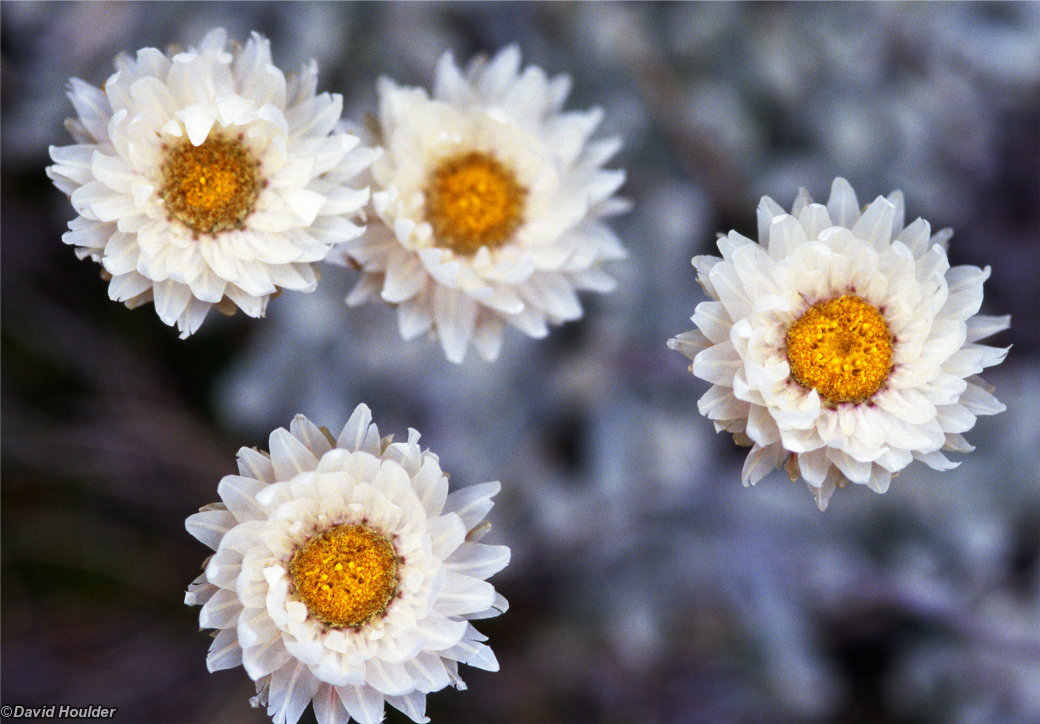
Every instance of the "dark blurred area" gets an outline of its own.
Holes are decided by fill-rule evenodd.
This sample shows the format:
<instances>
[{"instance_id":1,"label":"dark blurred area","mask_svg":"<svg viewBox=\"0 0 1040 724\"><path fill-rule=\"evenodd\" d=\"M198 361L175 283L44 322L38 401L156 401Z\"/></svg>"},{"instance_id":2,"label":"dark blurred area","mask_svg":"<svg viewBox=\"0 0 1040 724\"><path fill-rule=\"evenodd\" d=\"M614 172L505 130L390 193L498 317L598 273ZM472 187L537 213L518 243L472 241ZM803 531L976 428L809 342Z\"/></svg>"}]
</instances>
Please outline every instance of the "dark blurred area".
<instances>
[{"instance_id":1,"label":"dark blurred area","mask_svg":"<svg viewBox=\"0 0 1040 724\"><path fill-rule=\"evenodd\" d=\"M184 531L184 517L213 500L241 445L266 447L267 434L299 412L336 430L360 401L370 405L384 433L418 429L458 486L502 479L490 542L511 545L514 562L493 581L512 603L507 615L479 623L502 664L499 674L461 668L470 690L432 693L427 710L435 722L1040 722L1040 240L1040 3L875 4L75 3L4 2L0 7L2 270L2 704L117 706L116 722L263 722L267 715L248 706L254 687L243 669L206 673L208 638L182 596L208 551ZM460 61L516 41L528 62L573 78L570 108L604 107L603 134L626 139L619 159L635 209L614 224L631 256L614 267L618 291L584 299L585 317L539 341L510 335L498 363L448 364L434 341L401 342L391 309L343 305L354 273L326 266L318 292L274 298L264 321L211 314L200 332L184 342L146 306L133 311L110 301L97 264L78 261L60 237L75 212L45 176L49 146L72 143L62 124L73 111L63 91L70 76L101 85L117 52L197 43L215 25L242 40L254 29L271 38L276 63L288 71L316 57L324 90L343 94L348 119L374 110L378 75L429 88L438 56L450 49ZM837 175L850 179L862 203L901 187L912 218L954 228L950 262L992 267L982 313L1013 315L1012 328L991 342L1013 347L1006 363L984 375L1008 409L965 435L978 449L945 474L914 464L882 496L849 485L821 515L804 487L776 472L750 490L740 487L741 451L696 412L706 384L687 374L688 361L665 348L704 298L688 259L713 250L715 231L755 234L755 205L764 193L788 207L801 185L822 199Z\"/></svg>"}]
</instances>

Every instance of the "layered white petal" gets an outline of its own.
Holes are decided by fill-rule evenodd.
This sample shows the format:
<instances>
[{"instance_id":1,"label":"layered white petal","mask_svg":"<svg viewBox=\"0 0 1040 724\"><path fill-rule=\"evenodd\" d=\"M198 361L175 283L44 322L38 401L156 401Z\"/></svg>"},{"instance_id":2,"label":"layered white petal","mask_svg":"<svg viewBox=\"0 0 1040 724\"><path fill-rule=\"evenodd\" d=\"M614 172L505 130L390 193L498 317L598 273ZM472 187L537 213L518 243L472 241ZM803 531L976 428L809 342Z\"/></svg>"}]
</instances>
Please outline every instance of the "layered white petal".
<instances>
[{"instance_id":1,"label":"layered white petal","mask_svg":"<svg viewBox=\"0 0 1040 724\"><path fill-rule=\"evenodd\" d=\"M624 172L601 168L620 147L618 138L593 139L602 111L560 112L570 83L565 77L550 79L536 66L521 70L519 49L512 45L490 58L478 58L463 70L445 53L436 69L432 96L420 88L403 87L384 77L378 84L380 157L373 163L372 223L365 234L340 244L328 260L361 269L361 278L346 302L356 304L373 297L375 289L384 301L397 306L400 333L405 340L427 332L438 337L447 359L461 363L471 344L485 360L497 359L507 323L532 337L546 336L548 324L561 324L583 316L577 290L609 291L615 283L603 268L626 253L604 220L624 207L614 194L624 181ZM444 159L472 152L490 155L513 175L525 192L519 225L500 243L459 254L436 238L426 211L427 184L432 173Z\"/></svg>"},{"instance_id":2,"label":"layered white petal","mask_svg":"<svg viewBox=\"0 0 1040 724\"><path fill-rule=\"evenodd\" d=\"M353 132L335 129L343 103L339 95L315 94L313 63L306 67L290 93L284 72L272 64L268 40L256 33L242 46L229 45L224 31L212 30L199 46L169 56L150 48L116 58L117 72L99 89L73 78L68 93L79 118L68 123L78 145L51 148L52 165L46 171L59 189L70 196L77 216L63 240L77 247L77 255L100 262L110 277L110 297L131 307L152 300L162 322L177 326L183 339L197 330L213 304L231 305L254 317L263 316L269 297L279 289L311 291L315 288L314 264L324 259L334 244L358 235L368 191L355 181L374 157ZM196 233L167 209L163 194L162 166L170 151L186 141L198 147L214 135L237 139L260 166L259 190L239 228Z\"/></svg>"},{"instance_id":3,"label":"layered white petal","mask_svg":"<svg viewBox=\"0 0 1040 724\"><path fill-rule=\"evenodd\" d=\"M203 575L189 587L185 603L201 606L200 626L218 629L206 663L212 671L241 664L257 685L257 698L276 722L295 723L312 700L318 722L380 722L387 702L416 721L425 721L425 694L451 684L464 689L456 670L460 662L494 670L498 663L468 620L496 615L509 606L486 579L509 563L509 548L479 543L468 533L481 526L501 485L495 481L450 492L437 456L419 446L419 433L411 429L406 441L395 443L381 437L368 408L360 404L336 438L301 415L294 418L289 428L275 430L269 437L270 454L246 447L239 451L239 474L226 476L217 487L221 500L187 519L187 531L214 550ZM318 532L335 526L361 523L390 539L397 557L397 592L382 614L357 627L328 626L310 614L288 571L288 560Z\"/></svg>"},{"instance_id":4,"label":"layered white petal","mask_svg":"<svg viewBox=\"0 0 1040 724\"><path fill-rule=\"evenodd\" d=\"M721 257L694 257L698 278L711 300L698 304L692 318L696 328L669 341L669 345L692 360L691 373L713 384L698 404L699 411L745 444L753 444L742 473L743 484L754 484L776 467L785 466L791 476L805 479L822 511L835 490L850 481L884 493L894 474L916 459L938 470L956 466L940 450L967 452L972 447L959 435L973 427L977 415L998 413L1005 408L975 375L1002 360L1007 351L976 342L1009 326L1009 318L978 315L989 270L968 266L950 267L946 252L949 230L931 236L929 223L919 219L904 227L905 201L898 191L860 208L854 189L842 178L834 179L827 205L816 204L803 188L789 213L765 196L757 209L759 243L733 232L717 241ZM877 391L861 402L831 403L793 379L787 357L787 330L811 305L844 295L856 295L880 311L893 339L891 372Z\"/></svg>"}]
</instances>

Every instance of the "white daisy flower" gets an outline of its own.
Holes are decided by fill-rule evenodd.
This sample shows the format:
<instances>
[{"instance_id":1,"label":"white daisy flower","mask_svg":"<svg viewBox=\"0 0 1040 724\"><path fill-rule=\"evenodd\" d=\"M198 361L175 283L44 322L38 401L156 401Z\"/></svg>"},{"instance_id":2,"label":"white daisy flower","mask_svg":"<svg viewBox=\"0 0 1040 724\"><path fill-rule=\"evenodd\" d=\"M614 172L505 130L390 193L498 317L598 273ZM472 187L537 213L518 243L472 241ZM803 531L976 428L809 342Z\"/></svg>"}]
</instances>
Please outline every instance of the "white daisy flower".
<instances>
[{"instance_id":1,"label":"white daisy flower","mask_svg":"<svg viewBox=\"0 0 1040 724\"><path fill-rule=\"evenodd\" d=\"M361 234L356 218L368 199L368 190L350 182L371 163L373 152L360 146L357 135L333 130L341 116L342 97L316 93L317 67L313 60L289 80L271 61L269 42L255 32L243 47L228 45L224 30L210 31L198 47L167 55L151 47L115 58L116 71L100 89L74 78L67 91L79 117L66 123L77 144L50 148L53 164L46 171L57 187L69 196L77 215L62 240L76 247L77 256L101 263L111 298L132 308L152 300L162 322L177 326L183 339L197 330L213 305L230 314L236 307L252 317L263 316L269 297L280 289L312 291L316 285L315 263L324 259L333 244Z\"/></svg>"},{"instance_id":2,"label":"white daisy flower","mask_svg":"<svg viewBox=\"0 0 1040 724\"><path fill-rule=\"evenodd\" d=\"M364 235L339 247L329 260L361 268L362 276L346 301L353 306L377 295L397 308L400 333L407 340L429 331L437 335L449 361L461 362L471 341L485 360L497 359L506 323L537 339L547 334L547 325L578 319L583 311L575 290L610 291L615 282L603 269L604 262L626 256L623 247L603 220L626 209L628 204L612 195L624 181L624 172L601 167L621 146L619 138L590 139L602 117L601 109L569 113L561 110L571 82L567 76L549 77L534 65L520 71L520 50L510 45L490 59L477 58L463 73L446 52L438 64L432 97L422 88L401 87L387 77L378 81L379 111L373 142L383 148L373 167L372 222Z\"/></svg>"},{"instance_id":3,"label":"white daisy flower","mask_svg":"<svg viewBox=\"0 0 1040 724\"><path fill-rule=\"evenodd\" d=\"M199 625L217 630L206 661L210 672L242 665L258 687L254 706L266 705L275 722L295 723L310 701L320 724L342 723L351 718L364 724L382 721L385 701L417 721L425 721L425 695L449 685L465 688L457 670L459 662L496 672L499 663L470 620L495 616L507 609L507 602L485 579L509 563L510 549L475 542L491 525L483 521L501 484L492 481L448 493L448 481L435 454L418 447L419 433L410 429L406 443L380 437L367 406L358 405L337 439L301 415L270 435L270 453L242 447L238 455L239 475L227 475L217 487L221 500L186 519L188 532L215 550L200 577L190 585L185 603L202 606Z\"/></svg>"},{"instance_id":4,"label":"white daisy flower","mask_svg":"<svg viewBox=\"0 0 1040 724\"><path fill-rule=\"evenodd\" d=\"M698 304L692 320L698 328L669 340L669 346L692 359L691 373L713 384L697 405L701 413L715 421L716 430L732 432L736 443L751 446L742 474L744 485L754 484L776 467L784 466L792 480L803 477L823 511L835 489L851 481L885 493L893 476L916 459L939 471L955 467L943 451L967 452L973 449L960 434L973 427L976 417L1005 410L978 373L1002 361L1008 351L976 342L1008 327L1011 318L978 315L989 270L967 265L950 267L945 246L952 234L948 228L932 235L927 221L918 219L904 228L904 199L898 190L861 208L849 183L835 179L827 205L817 204L802 188L789 214L767 196L758 207L759 244L733 231L717 240L722 257L700 256L693 258L699 281L712 300Z\"/></svg>"}]
</instances>

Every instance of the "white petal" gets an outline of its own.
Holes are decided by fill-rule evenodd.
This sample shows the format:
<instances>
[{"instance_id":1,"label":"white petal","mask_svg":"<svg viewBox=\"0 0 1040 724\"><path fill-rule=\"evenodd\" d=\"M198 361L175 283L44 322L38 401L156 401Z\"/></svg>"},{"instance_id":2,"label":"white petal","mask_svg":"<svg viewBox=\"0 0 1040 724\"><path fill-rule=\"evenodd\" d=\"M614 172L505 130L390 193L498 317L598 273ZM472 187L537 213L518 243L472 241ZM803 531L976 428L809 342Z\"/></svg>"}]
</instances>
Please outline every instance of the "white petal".
<instances>
[{"instance_id":1,"label":"white petal","mask_svg":"<svg viewBox=\"0 0 1040 724\"><path fill-rule=\"evenodd\" d=\"M272 674L271 685L268 694L269 698L268 713L276 724L296 724L320 684L309 672L306 665L301 662L284 666Z\"/></svg>"},{"instance_id":2,"label":"white petal","mask_svg":"<svg viewBox=\"0 0 1040 724\"><path fill-rule=\"evenodd\" d=\"M785 258L793 252L796 247L807 240L807 233L802 223L793 216L784 213L772 219L768 234L769 241L768 246L770 256L777 260Z\"/></svg>"},{"instance_id":3,"label":"white petal","mask_svg":"<svg viewBox=\"0 0 1040 724\"><path fill-rule=\"evenodd\" d=\"M380 448L378 428L372 422L372 415L368 406L362 403L355 408L337 439L337 446L344 449L354 451L363 450L367 452L379 454Z\"/></svg>"},{"instance_id":4,"label":"white petal","mask_svg":"<svg viewBox=\"0 0 1040 724\"><path fill-rule=\"evenodd\" d=\"M493 546L477 543L463 542L449 558L446 565L448 569L465 576L481 579L486 579L506 566L510 559L510 549L505 546Z\"/></svg>"},{"instance_id":5,"label":"white petal","mask_svg":"<svg viewBox=\"0 0 1040 724\"><path fill-rule=\"evenodd\" d=\"M112 110L107 97L103 91L77 78L72 78L69 82L67 94L75 109L80 122L95 141L100 141L106 137L108 124Z\"/></svg>"},{"instance_id":6,"label":"white petal","mask_svg":"<svg viewBox=\"0 0 1040 724\"><path fill-rule=\"evenodd\" d=\"M169 280L157 282L153 285L154 303L156 311L160 319L168 325L174 325L185 310L192 297L190 289L187 285Z\"/></svg>"},{"instance_id":7,"label":"white petal","mask_svg":"<svg viewBox=\"0 0 1040 724\"><path fill-rule=\"evenodd\" d=\"M425 715L425 710L426 698L425 693L419 691L399 696L390 696L386 697L387 703L396 708L408 716L413 722L422 723L429 722L430 718Z\"/></svg>"},{"instance_id":8,"label":"white petal","mask_svg":"<svg viewBox=\"0 0 1040 724\"><path fill-rule=\"evenodd\" d=\"M806 206L797 217L804 230L807 239L811 240L818 239L820 233L825 229L829 228L832 224L827 208L821 204L811 203Z\"/></svg>"},{"instance_id":9,"label":"white petal","mask_svg":"<svg viewBox=\"0 0 1040 724\"><path fill-rule=\"evenodd\" d=\"M266 309L267 295L255 296L246 292L234 284L226 284L224 287L224 294L241 310L247 315L254 318L262 317Z\"/></svg>"},{"instance_id":10,"label":"white petal","mask_svg":"<svg viewBox=\"0 0 1040 724\"><path fill-rule=\"evenodd\" d=\"M861 462L856 460L847 454L840 450L834 450L832 449L828 451L828 457L848 480L853 483L866 484L871 480L873 465L869 462Z\"/></svg>"},{"instance_id":11,"label":"white petal","mask_svg":"<svg viewBox=\"0 0 1040 724\"><path fill-rule=\"evenodd\" d=\"M526 306L520 313L507 316L505 319L506 323L518 329L525 334L534 338L541 338L547 336L548 332L545 316L539 311Z\"/></svg>"},{"instance_id":12,"label":"white petal","mask_svg":"<svg viewBox=\"0 0 1040 724\"><path fill-rule=\"evenodd\" d=\"M931 245L930 238L930 226L927 221L919 218L899 232L895 239L906 244L915 257L920 257L928 250Z\"/></svg>"},{"instance_id":13,"label":"white petal","mask_svg":"<svg viewBox=\"0 0 1040 724\"><path fill-rule=\"evenodd\" d=\"M698 377L711 383L731 387L733 383L733 376L736 370L742 367L742 361L733 346L732 342L727 340L699 352L693 360L693 373Z\"/></svg>"},{"instance_id":14,"label":"white petal","mask_svg":"<svg viewBox=\"0 0 1040 724\"><path fill-rule=\"evenodd\" d=\"M786 214L785 210L774 200L770 197L764 195L761 199L756 211L758 226L758 237L761 245L772 248L771 231L772 223L775 218Z\"/></svg>"},{"instance_id":15,"label":"white petal","mask_svg":"<svg viewBox=\"0 0 1040 724\"><path fill-rule=\"evenodd\" d=\"M822 485L831 466L830 460L828 459L826 449L819 449L798 455L798 462L801 474L807 483L815 487Z\"/></svg>"},{"instance_id":16,"label":"white petal","mask_svg":"<svg viewBox=\"0 0 1040 724\"><path fill-rule=\"evenodd\" d=\"M810 486L810 491L816 500L818 507L821 512L825 511L836 488L835 482L829 480L824 482L821 486L817 487Z\"/></svg>"},{"instance_id":17,"label":"white petal","mask_svg":"<svg viewBox=\"0 0 1040 724\"><path fill-rule=\"evenodd\" d=\"M732 388L719 385L713 385L698 401L698 411L709 419L722 420L728 420L740 418L747 418L750 413L750 404L734 397Z\"/></svg>"},{"instance_id":18,"label":"white petal","mask_svg":"<svg viewBox=\"0 0 1040 724\"><path fill-rule=\"evenodd\" d=\"M867 241L877 250L882 251L890 244L895 208L893 204L883 197L879 197L871 203L851 228L852 233L858 238Z\"/></svg>"},{"instance_id":19,"label":"white petal","mask_svg":"<svg viewBox=\"0 0 1040 724\"><path fill-rule=\"evenodd\" d=\"M827 205L829 215L833 223L850 229L859 217L860 209L855 192L851 186L844 178L838 177L833 182Z\"/></svg>"},{"instance_id":20,"label":"white petal","mask_svg":"<svg viewBox=\"0 0 1040 724\"><path fill-rule=\"evenodd\" d=\"M447 514L430 520L428 524L428 533L434 555L443 560L449 556L465 539L468 530L459 516L455 514Z\"/></svg>"},{"instance_id":21,"label":"white petal","mask_svg":"<svg viewBox=\"0 0 1040 724\"><path fill-rule=\"evenodd\" d=\"M370 686L342 686L335 689L352 718L360 724L377 724L382 721L384 713L384 700L382 695Z\"/></svg>"},{"instance_id":22,"label":"white petal","mask_svg":"<svg viewBox=\"0 0 1040 724\"><path fill-rule=\"evenodd\" d=\"M489 607L494 600L495 595L493 586L488 582L448 571L448 585L438 596L436 602L436 610L444 616L459 616L483 610Z\"/></svg>"},{"instance_id":23,"label":"white petal","mask_svg":"<svg viewBox=\"0 0 1040 724\"><path fill-rule=\"evenodd\" d=\"M242 610L242 606L235 592L220 588L203 606L199 615L200 627L221 629L234 626L239 614Z\"/></svg>"},{"instance_id":24,"label":"white petal","mask_svg":"<svg viewBox=\"0 0 1040 724\"><path fill-rule=\"evenodd\" d=\"M234 629L225 629L218 632L207 654L206 663L208 671L213 672L234 667L241 664L242 651L238 643L237 637Z\"/></svg>"},{"instance_id":25,"label":"white petal","mask_svg":"<svg viewBox=\"0 0 1040 724\"><path fill-rule=\"evenodd\" d=\"M416 255L398 253L391 256L387 267L381 295L384 300L391 303L403 302L413 297L425 287L428 278L425 269Z\"/></svg>"},{"instance_id":26,"label":"white petal","mask_svg":"<svg viewBox=\"0 0 1040 724\"><path fill-rule=\"evenodd\" d=\"M332 448L332 444L324 431L302 415L295 415L291 422L289 429L290 433L314 455L319 457Z\"/></svg>"},{"instance_id":27,"label":"white petal","mask_svg":"<svg viewBox=\"0 0 1040 724\"><path fill-rule=\"evenodd\" d=\"M747 436L758 445L767 446L780 441L780 431L776 421L768 409L758 405L750 405L746 431Z\"/></svg>"},{"instance_id":28,"label":"white petal","mask_svg":"<svg viewBox=\"0 0 1040 724\"><path fill-rule=\"evenodd\" d=\"M462 643L458 648L464 650L461 654L460 660L469 665L478 668L489 671L499 671L499 664L492 650L488 646L472 641Z\"/></svg>"},{"instance_id":29,"label":"white petal","mask_svg":"<svg viewBox=\"0 0 1040 724\"><path fill-rule=\"evenodd\" d=\"M438 286L433 292L434 317L438 335L447 358L454 363L461 363L473 331L478 306L468 297L458 291Z\"/></svg>"},{"instance_id":30,"label":"white petal","mask_svg":"<svg viewBox=\"0 0 1040 724\"><path fill-rule=\"evenodd\" d=\"M324 684L319 687L313 699L315 717L319 724L348 724L351 717L341 702L335 687L328 684Z\"/></svg>"},{"instance_id":31,"label":"white petal","mask_svg":"<svg viewBox=\"0 0 1040 724\"><path fill-rule=\"evenodd\" d=\"M780 445L769 445L765 447L755 444L745 460L742 472L742 482L745 486L754 485L771 472L779 467L784 451Z\"/></svg>"},{"instance_id":32,"label":"white petal","mask_svg":"<svg viewBox=\"0 0 1040 724\"><path fill-rule=\"evenodd\" d=\"M472 341L478 352L485 361L492 362L496 360L502 347L504 335L504 324L500 318L487 314L480 314L475 325Z\"/></svg>"},{"instance_id":33,"label":"white petal","mask_svg":"<svg viewBox=\"0 0 1040 724\"><path fill-rule=\"evenodd\" d=\"M959 466L960 463L951 461L943 454L937 451L926 453L919 453L915 454L915 458L923 462L933 469L943 471L953 469Z\"/></svg>"},{"instance_id":34,"label":"white petal","mask_svg":"<svg viewBox=\"0 0 1040 724\"><path fill-rule=\"evenodd\" d=\"M490 499L502 489L499 481L491 481L459 489L448 495L445 506L447 510L456 513L461 519L466 529L472 529L484 519L494 504Z\"/></svg>"},{"instance_id":35,"label":"white petal","mask_svg":"<svg viewBox=\"0 0 1040 724\"><path fill-rule=\"evenodd\" d=\"M968 384L959 401L965 408L975 415L988 415L997 414L1006 410L1006 406L987 390L976 384Z\"/></svg>"},{"instance_id":36,"label":"white petal","mask_svg":"<svg viewBox=\"0 0 1040 724\"><path fill-rule=\"evenodd\" d=\"M398 324L401 337L406 340L410 340L430 330L432 323L432 319L427 298L425 294L422 298L410 299L398 305Z\"/></svg>"},{"instance_id":37,"label":"white petal","mask_svg":"<svg viewBox=\"0 0 1040 724\"><path fill-rule=\"evenodd\" d=\"M363 274L359 279L355 286L345 299L345 303L349 306L357 306L377 295L382 285L381 276L374 274Z\"/></svg>"},{"instance_id":38,"label":"white petal","mask_svg":"<svg viewBox=\"0 0 1040 724\"><path fill-rule=\"evenodd\" d=\"M271 483L275 481L275 473L268 454L262 453L255 448L241 447L238 452L237 461L240 475L247 478L253 478L256 482Z\"/></svg>"},{"instance_id":39,"label":"white petal","mask_svg":"<svg viewBox=\"0 0 1040 724\"><path fill-rule=\"evenodd\" d=\"M282 196L290 208L302 221L306 226L312 224L325 203L325 198L322 194L302 188L282 192Z\"/></svg>"},{"instance_id":40,"label":"white petal","mask_svg":"<svg viewBox=\"0 0 1040 724\"><path fill-rule=\"evenodd\" d=\"M890 234L891 238L894 238L903 230L905 221L905 198L903 192L897 189L889 194L887 198L888 202L892 204L894 208L894 212L892 220L892 228Z\"/></svg>"},{"instance_id":41,"label":"white petal","mask_svg":"<svg viewBox=\"0 0 1040 724\"><path fill-rule=\"evenodd\" d=\"M236 522L234 515L228 510L205 510L187 517L185 524L187 531L194 537L214 550L218 547L221 538Z\"/></svg>"},{"instance_id":42,"label":"white petal","mask_svg":"<svg viewBox=\"0 0 1040 724\"><path fill-rule=\"evenodd\" d=\"M533 275L524 286L520 288L522 298L525 302L542 310L553 320L558 322L574 320L582 317L582 308L573 288L562 274L543 273Z\"/></svg>"},{"instance_id":43,"label":"white petal","mask_svg":"<svg viewBox=\"0 0 1040 724\"><path fill-rule=\"evenodd\" d=\"M712 267L710 274L710 282L718 297L725 307L731 319L738 320L748 316L752 309L753 305L733 265L728 263L723 263Z\"/></svg>"},{"instance_id":44,"label":"white petal","mask_svg":"<svg viewBox=\"0 0 1040 724\"><path fill-rule=\"evenodd\" d=\"M152 288L152 281L134 271L130 273L114 276L109 284L109 297L114 301L124 302L141 294Z\"/></svg>"},{"instance_id":45,"label":"white petal","mask_svg":"<svg viewBox=\"0 0 1040 724\"><path fill-rule=\"evenodd\" d=\"M1010 315L997 316L983 315L976 314L967 321L967 335L966 342L971 343L987 337L1009 328L1010 324Z\"/></svg>"},{"instance_id":46,"label":"white petal","mask_svg":"<svg viewBox=\"0 0 1040 724\"><path fill-rule=\"evenodd\" d=\"M691 359L701 350L712 344L700 330L692 330L680 334L673 338L668 340L667 345L670 349L678 351Z\"/></svg>"},{"instance_id":47,"label":"white petal","mask_svg":"<svg viewBox=\"0 0 1040 724\"><path fill-rule=\"evenodd\" d=\"M937 413L936 417L944 432L953 433L961 433L969 430L975 425L976 417L963 405L958 404L956 405L950 405L937 408Z\"/></svg>"},{"instance_id":48,"label":"white petal","mask_svg":"<svg viewBox=\"0 0 1040 724\"><path fill-rule=\"evenodd\" d=\"M115 191L99 181L92 181L74 190L70 199L77 212L89 219L112 222L137 213L137 209L132 197Z\"/></svg>"},{"instance_id":49,"label":"white petal","mask_svg":"<svg viewBox=\"0 0 1040 724\"><path fill-rule=\"evenodd\" d=\"M281 633L268 613L265 608L245 608L239 618L237 624L237 634L241 645L248 650L254 650L271 646L280 647ZM279 667L277 660L266 670L266 674Z\"/></svg>"},{"instance_id":50,"label":"white petal","mask_svg":"<svg viewBox=\"0 0 1040 724\"><path fill-rule=\"evenodd\" d=\"M218 494L228 509L238 521L255 520L265 517L265 511L255 498L256 493L265 487L265 483L252 478L235 475L228 475L223 478L218 485Z\"/></svg>"},{"instance_id":51,"label":"white petal","mask_svg":"<svg viewBox=\"0 0 1040 724\"><path fill-rule=\"evenodd\" d=\"M881 494L885 493L888 489L892 478L892 473L886 470L880 466L876 464L872 466L871 477L867 484L870 489L875 492Z\"/></svg>"},{"instance_id":52,"label":"white petal","mask_svg":"<svg viewBox=\"0 0 1040 724\"><path fill-rule=\"evenodd\" d=\"M443 473L437 460L431 456L424 456L418 471L413 474L411 484L415 493L428 515L434 516L440 514L444 508L448 495L447 476Z\"/></svg>"},{"instance_id":53,"label":"white petal","mask_svg":"<svg viewBox=\"0 0 1040 724\"><path fill-rule=\"evenodd\" d=\"M282 642L280 636L270 639L261 645L248 648L242 652L241 663L249 676L255 680L268 675L286 666L291 666L294 662ZM239 635L241 637L241 620L240 618Z\"/></svg>"},{"instance_id":54,"label":"white petal","mask_svg":"<svg viewBox=\"0 0 1040 724\"><path fill-rule=\"evenodd\" d=\"M297 474L303 472L312 471L317 467L318 459L313 452L297 439L287 430L279 428L270 434L269 440L271 459L277 479L282 480L289 480Z\"/></svg>"}]
</instances>

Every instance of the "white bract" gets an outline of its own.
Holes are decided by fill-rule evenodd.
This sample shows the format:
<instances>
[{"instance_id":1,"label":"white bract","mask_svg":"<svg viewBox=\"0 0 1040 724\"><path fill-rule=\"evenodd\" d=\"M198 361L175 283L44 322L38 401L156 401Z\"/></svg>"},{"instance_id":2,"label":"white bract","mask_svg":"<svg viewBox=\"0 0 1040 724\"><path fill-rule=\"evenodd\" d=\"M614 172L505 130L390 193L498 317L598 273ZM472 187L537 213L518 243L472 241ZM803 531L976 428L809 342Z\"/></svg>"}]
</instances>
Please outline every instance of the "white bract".
<instances>
[{"instance_id":1,"label":"white bract","mask_svg":"<svg viewBox=\"0 0 1040 724\"><path fill-rule=\"evenodd\" d=\"M576 290L609 291L615 283L603 268L605 262L624 257L624 250L603 219L627 209L627 203L612 195L624 181L624 172L601 167L621 146L619 138L591 139L603 115L600 109L564 112L562 108L571 83L567 75L550 78L537 66L520 69L520 51L511 45L489 59L477 58L462 72L447 53L438 64L432 97L422 88L403 87L384 77L378 84L379 110L373 142L383 151L372 167L371 222L365 234L340 246L329 260L361 268L361 279L346 300L353 305L377 296L397 307L399 330L405 340L426 333L436 334L449 361L461 362L471 341L484 359L493 361L499 353L506 324L532 337L545 337L548 325L577 319L583 314Z\"/></svg>"},{"instance_id":2,"label":"white bract","mask_svg":"<svg viewBox=\"0 0 1040 724\"><path fill-rule=\"evenodd\" d=\"M418 446L419 433L410 429L406 443L380 437L367 406L359 405L337 438L300 415L270 435L270 453L243 447L238 454L239 475L227 475L217 487L221 500L187 519L188 532L215 550L198 579L189 588L185 603L202 606L199 625L217 630L206 662L211 671L242 665L257 686L256 706L265 705L276 723L295 723L310 701L320 724L354 720L366 724L382 721L385 701L417 721L424 721L425 695L449 685L465 689L458 672L458 662L493 671L499 669L494 655L470 620L495 616L507 609L506 601L485 579L509 563L510 549L475 542L490 525L482 522L501 486L495 481L448 492L448 482L436 455Z\"/></svg>"},{"instance_id":3,"label":"white bract","mask_svg":"<svg viewBox=\"0 0 1040 724\"><path fill-rule=\"evenodd\" d=\"M77 144L49 148L54 164L46 170L57 187L70 196L76 214L62 240L76 247L77 256L101 263L111 298L132 308L152 300L162 322L177 326L183 338L197 331L212 305L231 314L237 307L253 318L263 315L270 296L280 289L311 291L316 287L315 263L324 259L333 244L360 235L359 213L368 199L368 188L357 188L352 181L371 163L373 151L360 146L358 135L336 129L343 103L340 95L316 94L317 65L312 61L289 79L271 61L269 42L255 32L244 46L228 45L224 30L210 31L199 46L167 55L154 48L139 49L135 58L122 54L115 59L117 71L99 89L74 77L67 92L79 116L66 124Z\"/></svg>"},{"instance_id":4,"label":"white bract","mask_svg":"<svg viewBox=\"0 0 1040 724\"><path fill-rule=\"evenodd\" d=\"M943 452L973 450L961 435L973 426L977 417L1005 410L978 373L1001 362L1008 351L977 342L1009 326L1010 318L978 315L989 270L967 265L950 267L946 249L951 230L931 234L929 222L919 219L904 227L904 199L898 190L861 208L849 183L837 178L826 206L814 202L803 188L789 213L767 196L758 205L758 244L734 231L717 240L722 257L700 256L693 258L699 281L712 300L698 304L692 320L698 328L669 340L669 346L692 359L691 372L713 385L698 403L699 411L751 449L743 468L743 484L754 484L776 467L785 467L792 480L803 477L823 511L835 489L850 481L885 493L893 476L916 459L939 471L957 466Z\"/></svg>"}]
</instances>

